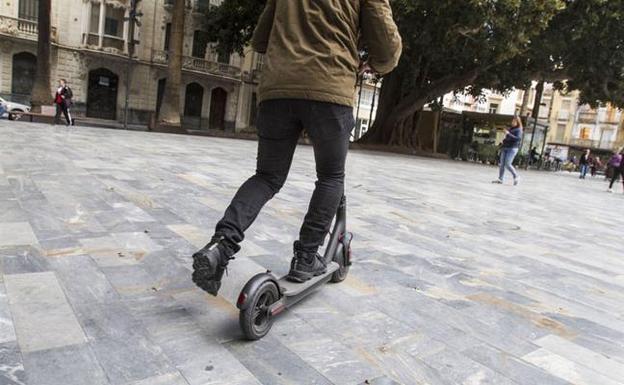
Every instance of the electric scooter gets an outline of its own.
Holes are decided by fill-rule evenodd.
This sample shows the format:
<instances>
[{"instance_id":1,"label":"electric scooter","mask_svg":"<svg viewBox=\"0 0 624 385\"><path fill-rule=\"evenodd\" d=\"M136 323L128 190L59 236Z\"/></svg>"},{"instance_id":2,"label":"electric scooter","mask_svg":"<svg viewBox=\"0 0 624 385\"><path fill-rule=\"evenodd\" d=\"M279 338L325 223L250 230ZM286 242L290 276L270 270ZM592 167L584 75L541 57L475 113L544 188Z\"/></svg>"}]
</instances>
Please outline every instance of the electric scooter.
<instances>
[{"instance_id":1,"label":"electric scooter","mask_svg":"<svg viewBox=\"0 0 624 385\"><path fill-rule=\"evenodd\" d=\"M237 301L237 306L240 311L239 322L245 337L250 340L257 340L263 337L270 331L276 316L297 303L327 282L337 283L343 281L347 276L351 262L351 251L350 246L353 236L346 231L346 197L343 196L336 214L334 225L330 235L330 239L323 256L327 269L326 273L315 277L303 283L296 283L288 281L286 276L278 278L270 271L257 274L248 281L242 290Z\"/></svg>"}]
</instances>

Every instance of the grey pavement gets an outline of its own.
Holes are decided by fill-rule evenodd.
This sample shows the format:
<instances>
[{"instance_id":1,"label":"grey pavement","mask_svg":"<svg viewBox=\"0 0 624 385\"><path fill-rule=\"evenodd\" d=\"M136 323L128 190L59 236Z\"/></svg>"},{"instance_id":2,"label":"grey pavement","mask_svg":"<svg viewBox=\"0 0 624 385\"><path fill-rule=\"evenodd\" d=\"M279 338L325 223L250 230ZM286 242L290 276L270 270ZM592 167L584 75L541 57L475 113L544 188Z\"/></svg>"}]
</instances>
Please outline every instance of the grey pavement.
<instances>
[{"instance_id":1,"label":"grey pavement","mask_svg":"<svg viewBox=\"0 0 624 385\"><path fill-rule=\"evenodd\" d=\"M267 338L253 343L243 341L234 300L249 276L269 268L279 274L287 272L292 244L313 187L313 156L310 147L299 146L287 186L265 209L248 233L240 254L232 264L220 297L210 297L191 283L191 254L209 240L213 227L235 191L255 167L255 142L248 141L87 128L54 127L29 123L0 121L0 384L76 385L427 384L624 385L624 194L607 194L604 180L580 180L573 174L523 173L521 186L490 184L497 171L491 166L352 150L348 164L349 229L354 233L354 264L346 282L326 286L278 319Z\"/></svg>"}]
</instances>

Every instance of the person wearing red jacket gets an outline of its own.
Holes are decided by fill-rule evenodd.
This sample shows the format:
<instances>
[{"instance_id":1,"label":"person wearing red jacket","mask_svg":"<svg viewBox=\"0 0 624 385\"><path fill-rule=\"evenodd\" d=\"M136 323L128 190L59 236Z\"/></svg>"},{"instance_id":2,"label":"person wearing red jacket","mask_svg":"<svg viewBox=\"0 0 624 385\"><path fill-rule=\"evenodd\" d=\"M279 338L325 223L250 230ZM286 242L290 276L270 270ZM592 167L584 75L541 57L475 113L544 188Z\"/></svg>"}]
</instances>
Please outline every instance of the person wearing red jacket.
<instances>
[{"instance_id":1,"label":"person wearing red jacket","mask_svg":"<svg viewBox=\"0 0 624 385\"><path fill-rule=\"evenodd\" d=\"M59 123L60 119L61 113L65 116L67 126L73 123L69 112L69 107L71 106L73 94L71 90L67 85L65 79L59 79L59 86L55 94L55 99L56 113L54 121L55 125Z\"/></svg>"}]
</instances>

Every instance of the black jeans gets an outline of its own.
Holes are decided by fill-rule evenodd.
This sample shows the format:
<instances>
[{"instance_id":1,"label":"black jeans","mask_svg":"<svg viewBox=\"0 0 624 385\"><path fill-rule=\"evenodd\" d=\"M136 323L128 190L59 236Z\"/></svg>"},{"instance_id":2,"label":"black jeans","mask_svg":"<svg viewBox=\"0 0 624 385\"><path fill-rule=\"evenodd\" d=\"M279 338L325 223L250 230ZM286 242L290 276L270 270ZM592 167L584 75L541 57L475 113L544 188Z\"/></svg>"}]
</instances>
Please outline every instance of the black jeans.
<instances>
[{"instance_id":1,"label":"black jeans","mask_svg":"<svg viewBox=\"0 0 624 385\"><path fill-rule=\"evenodd\" d=\"M317 180L313 194L299 234L299 242L295 242L295 247L302 252L315 253L324 241L344 191L345 162L349 144L350 133L354 125L353 111L352 107L314 101L294 99L267 100L260 104L257 122L259 141L258 145L256 173L241 186L216 227L215 236L225 238L224 244L229 253L234 254L240 248L238 244L244 239L244 232L253 222L264 205L281 189L287 178L297 143L303 130L307 132L313 144L316 167Z\"/></svg>"},{"instance_id":2,"label":"black jeans","mask_svg":"<svg viewBox=\"0 0 624 385\"><path fill-rule=\"evenodd\" d=\"M610 183L609 188L613 188L613 186L620 176L622 177L622 181L624 186L624 168L613 168L613 175Z\"/></svg>"},{"instance_id":3,"label":"black jeans","mask_svg":"<svg viewBox=\"0 0 624 385\"><path fill-rule=\"evenodd\" d=\"M63 114L67 122L67 126L71 124L71 120L69 114L68 109L65 103L65 101L61 102L63 103L56 103L56 112L54 120L54 124L58 124L60 121L61 112Z\"/></svg>"}]
</instances>

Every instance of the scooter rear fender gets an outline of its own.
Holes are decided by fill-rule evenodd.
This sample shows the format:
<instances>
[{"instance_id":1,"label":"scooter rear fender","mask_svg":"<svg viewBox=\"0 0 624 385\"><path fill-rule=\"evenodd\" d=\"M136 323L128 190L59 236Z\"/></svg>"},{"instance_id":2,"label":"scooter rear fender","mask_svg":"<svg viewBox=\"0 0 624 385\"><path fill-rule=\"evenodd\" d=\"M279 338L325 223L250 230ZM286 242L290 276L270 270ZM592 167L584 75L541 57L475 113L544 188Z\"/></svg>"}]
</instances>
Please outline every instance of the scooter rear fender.
<instances>
[{"instance_id":1,"label":"scooter rear fender","mask_svg":"<svg viewBox=\"0 0 624 385\"><path fill-rule=\"evenodd\" d=\"M241 291L238 298L237 303L237 308L241 310L245 310L249 306L251 302L252 294L257 290L266 282L271 282L277 287L281 299L281 291L280 287L278 283L278 279L269 271L257 274L248 281Z\"/></svg>"}]
</instances>

